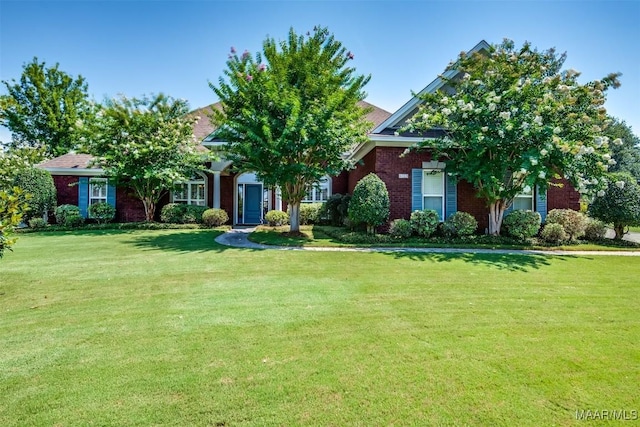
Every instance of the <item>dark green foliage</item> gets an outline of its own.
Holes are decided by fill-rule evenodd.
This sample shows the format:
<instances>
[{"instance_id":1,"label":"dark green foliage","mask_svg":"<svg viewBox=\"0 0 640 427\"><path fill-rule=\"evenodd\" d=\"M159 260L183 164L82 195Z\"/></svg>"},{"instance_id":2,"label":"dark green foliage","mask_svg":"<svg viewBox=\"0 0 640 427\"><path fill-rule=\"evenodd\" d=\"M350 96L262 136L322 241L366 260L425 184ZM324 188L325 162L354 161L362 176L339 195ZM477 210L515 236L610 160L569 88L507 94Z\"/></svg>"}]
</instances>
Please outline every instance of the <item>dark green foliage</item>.
<instances>
[{"instance_id":1,"label":"dark green foliage","mask_svg":"<svg viewBox=\"0 0 640 427\"><path fill-rule=\"evenodd\" d=\"M93 115L92 108L89 102L87 85L82 75L75 78L58 69L59 64L46 68L44 62L39 62L35 56L31 62L24 65L20 80L2 81L8 93L0 97L0 124L8 128L12 134L12 146L44 147L49 157L61 155L76 147L79 143L78 122L90 119Z\"/></svg>"},{"instance_id":2,"label":"dark green foliage","mask_svg":"<svg viewBox=\"0 0 640 427\"><path fill-rule=\"evenodd\" d=\"M434 210L417 210L411 213L410 220L411 226L414 233L415 234L422 237L430 237L436 230L440 221L438 213Z\"/></svg>"},{"instance_id":3,"label":"dark green foliage","mask_svg":"<svg viewBox=\"0 0 640 427\"><path fill-rule=\"evenodd\" d=\"M160 218L162 222L168 223L185 224L194 223L201 224L203 221L203 213L208 209L206 206L190 205L178 203L170 203L162 207Z\"/></svg>"},{"instance_id":4,"label":"dark green foliage","mask_svg":"<svg viewBox=\"0 0 640 427\"><path fill-rule=\"evenodd\" d=\"M348 203L347 201L347 209L343 209L343 200L346 196L339 193L335 193L323 204L320 215L332 226L340 226L344 225L344 219L347 215Z\"/></svg>"},{"instance_id":5,"label":"dark green foliage","mask_svg":"<svg viewBox=\"0 0 640 427\"><path fill-rule=\"evenodd\" d=\"M216 208L208 209L203 212L202 217L202 221L206 226L213 227L217 227L223 225L229 221L229 217L227 213L222 209Z\"/></svg>"},{"instance_id":6,"label":"dark green foliage","mask_svg":"<svg viewBox=\"0 0 640 427\"><path fill-rule=\"evenodd\" d=\"M25 215L25 221L35 217L46 217L53 210L57 203L57 194L54 182L50 173L42 169L31 167L23 170L14 178L14 186L21 188L25 193L32 194L29 203L29 210Z\"/></svg>"},{"instance_id":7,"label":"dark green foliage","mask_svg":"<svg viewBox=\"0 0 640 427\"><path fill-rule=\"evenodd\" d=\"M383 224L387 221L389 214L390 202L387 188L383 181L374 173L370 173L364 177L356 184L348 209L348 215L349 219L353 225L366 224L368 234L375 234L375 228Z\"/></svg>"},{"instance_id":8,"label":"dark green foliage","mask_svg":"<svg viewBox=\"0 0 640 427\"><path fill-rule=\"evenodd\" d=\"M505 216L503 223L507 235L523 240L531 238L535 236L539 232L541 224L541 217L539 213L526 210L514 210Z\"/></svg>"},{"instance_id":9,"label":"dark green foliage","mask_svg":"<svg viewBox=\"0 0 640 427\"><path fill-rule=\"evenodd\" d=\"M608 224L613 224L616 235L614 239L621 239L625 233L626 227L640 224L640 187L634 177L628 173L613 173L608 176L608 185L606 189L596 197L594 201L589 205L588 211L589 215L602 221Z\"/></svg>"},{"instance_id":10,"label":"dark green foliage","mask_svg":"<svg viewBox=\"0 0 640 427\"><path fill-rule=\"evenodd\" d=\"M288 224L289 220L289 213L277 210L271 210L265 214L265 219L270 226L279 226Z\"/></svg>"},{"instance_id":11,"label":"dark green foliage","mask_svg":"<svg viewBox=\"0 0 640 427\"><path fill-rule=\"evenodd\" d=\"M477 220L470 213L459 211L451 215L446 220L443 227L446 234L454 236L466 236L474 234L478 225Z\"/></svg>"},{"instance_id":12,"label":"dark green foliage","mask_svg":"<svg viewBox=\"0 0 640 427\"><path fill-rule=\"evenodd\" d=\"M215 121L218 126L217 137L226 142L225 157L242 171L254 171L267 187L280 187L283 199L291 209L291 231L299 231L298 209L309 188L328 175L335 176L347 166L342 154L352 146L366 139L366 133L370 125L366 120L366 109L357 104L365 98L364 87L369 80L368 76L358 76L348 63L353 57L326 28L316 28L305 35L298 35L291 29L287 39L279 43L270 37L264 41L262 51L254 56L246 52L240 56L232 51L223 77L219 78L218 85L210 85L222 104L222 109L213 111Z\"/></svg>"},{"instance_id":13,"label":"dark green foliage","mask_svg":"<svg viewBox=\"0 0 640 427\"><path fill-rule=\"evenodd\" d=\"M84 224L85 220L80 214L72 214L70 215L66 215L64 221L63 226L73 228L78 227Z\"/></svg>"},{"instance_id":14,"label":"dark green foliage","mask_svg":"<svg viewBox=\"0 0 640 427\"><path fill-rule=\"evenodd\" d=\"M47 227L47 221L40 217L36 217L29 220L28 223L29 227L33 229L41 229Z\"/></svg>"},{"instance_id":15,"label":"dark green foliage","mask_svg":"<svg viewBox=\"0 0 640 427\"><path fill-rule=\"evenodd\" d=\"M569 240L573 241L583 236L587 225L587 216L580 212L570 209L555 209L548 212L546 219L546 224L560 224L563 228Z\"/></svg>"},{"instance_id":16,"label":"dark green foliage","mask_svg":"<svg viewBox=\"0 0 640 427\"><path fill-rule=\"evenodd\" d=\"M68 204L64 204L57 207L55 210L56 223L62 225L66 225L68 217L81 216L79 207L75 205Z\"/></svg>"},{"instance_id":17,"label":"dark green foliage","mask_svg":"<svg viewBox=\"0 0 640 427\"><path fill-rule=\"evenodd\" d=\"M5 250L10 250L16 240L12 235L17 227L22 221L24 213L29 209L28 203L31 196L19 188L15 187L8 191L0 190L0 258L2 258Z\"/></svg>"},{"instance_id":18,"label":"dark green foliage","mask_svg":"<svg viewBox=\"0 0 640 427\"><path fill-rule=\"evenodd\" d=\"M599 220L591 218L588 218L587 224L585 228L584 239L591 241L599 241L605 238L607 228L605 223Z\"/></svg>"},{"instance_id":19,"label":"dark green foliage","mask_svg":"<svg viewBox=\"0 0 640 427\"><path fill-rule=\"evenodd\" d=\"M389 229L389 233L392 237L400 239L404 239L410 237L412 233L412 229L410 221L405 219L396 219L391 222Z\"/></svg>"},{"instance_id":20,"label":"dark green foliage","mask_svg":"<svg viewBox=\"0 0 640 427\"><path fill-rule=\"evenodd\" d=\"M98 224L106 223L112 221L115 217L116 212L116 208L107 203L103 202L91 204L88 208L89 217L95 220Z\"/></svg>"},{"instance_id":21,"label":"dark green foliage","mask_svg":"<svg viewBox=\"0 0 640 427\"><path fill-rule=\"evenodd\" d=\"M302 203L300 206L300 216L299 220L301 225L305 225L318 224L320 221L320 215L323 204L321 203Z\"/></svg>"},{"instance_id":22,"label":"dark green foliage","mask_svg":"<svg viewBox=\"0 0 640 427\"><path fill-rule=\"evenodd\" d=\"M540 234L540 236L545 242L553 244L558 244L568 239L569 237L564 228L560 223L547 223L543 228Z\"/></svg>"},{"instance_id":23,"label":"dark green foliage","mask_svg":"<svg viewBox=\"0 0 640 427\"><path fill-rule=\"evenodd\" d=\"M612 158L617 162L609 167L609 172L628 172L640 182L640 139L633 131L623 120L612 118L612 123L606 128L605 133L611 140L609 146L612 151Z\"/></svg>"}]
</instances>

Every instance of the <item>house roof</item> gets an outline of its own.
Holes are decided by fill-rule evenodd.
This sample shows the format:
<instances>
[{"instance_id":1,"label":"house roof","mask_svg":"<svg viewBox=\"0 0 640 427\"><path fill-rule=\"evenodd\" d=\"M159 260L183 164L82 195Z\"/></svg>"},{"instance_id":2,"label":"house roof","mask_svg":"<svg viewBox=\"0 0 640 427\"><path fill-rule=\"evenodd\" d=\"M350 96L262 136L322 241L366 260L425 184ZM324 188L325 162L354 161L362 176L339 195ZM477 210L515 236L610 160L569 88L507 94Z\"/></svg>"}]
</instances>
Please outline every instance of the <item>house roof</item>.
<instances>
[{"instance_id":1,"label":"house roof","mask_svg":"<svg viewBox=\"0 0 640 427\"><path fill-rule=\"evenodd\" d=\"M91 164L94 158L93 156L86 154L67 153L63 155L43 162L37 165L41 168L51 169L98 169L98 167Z\"/></svg>"}]
</instances>

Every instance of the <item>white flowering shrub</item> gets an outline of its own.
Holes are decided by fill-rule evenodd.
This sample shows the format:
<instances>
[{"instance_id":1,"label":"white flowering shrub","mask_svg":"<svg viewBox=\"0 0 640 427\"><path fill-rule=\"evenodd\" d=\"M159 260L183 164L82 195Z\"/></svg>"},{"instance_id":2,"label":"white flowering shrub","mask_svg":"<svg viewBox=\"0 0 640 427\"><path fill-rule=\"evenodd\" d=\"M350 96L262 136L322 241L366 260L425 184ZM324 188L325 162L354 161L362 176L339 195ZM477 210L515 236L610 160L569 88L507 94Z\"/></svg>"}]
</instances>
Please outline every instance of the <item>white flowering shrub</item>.
<instances>
[{"instance_id":1,"label":"white flowering shrub","mask_svg":"<svg viewBox=\"0 0 640 427\"><path fill-rule=\"evenodd\" d=\"M464 52L448 67L459 72L441 77L447 90L421 95L424 102L402 131L420 134L435 128L444 129L444 136L419 143L419 147L432 149L434 156L446 158L449 173L474 185L478 197L486 201L490 211L489 234L499 234L504 213L515 196L523 191L524 187L547 189L550 179L566 177L582 195L591 196L606 186L600 178L614 162L609 151L610 144L623 144L619 139L611 141L603 133L607 120L604 104L606 89L619 86L616 73L602 79L582 84L578 81L579 73L573 69L561 70L566 55L558 55L555 50L539 51L527 43L517 49L512 41L506 39L501 45L492 45L489 52L479 52L468 55Z\"/></svg>"}]
</instances>

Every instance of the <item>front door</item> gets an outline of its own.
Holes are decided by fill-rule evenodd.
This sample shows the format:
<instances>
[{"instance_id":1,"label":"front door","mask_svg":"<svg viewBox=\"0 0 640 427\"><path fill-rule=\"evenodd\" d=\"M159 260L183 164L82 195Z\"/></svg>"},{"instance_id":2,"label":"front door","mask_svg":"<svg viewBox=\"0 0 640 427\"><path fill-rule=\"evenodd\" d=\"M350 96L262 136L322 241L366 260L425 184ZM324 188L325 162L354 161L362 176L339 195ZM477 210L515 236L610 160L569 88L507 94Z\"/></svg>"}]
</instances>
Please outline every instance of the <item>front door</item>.
<instances>
[{"instance_id":1,"label":"front door","mask_svg":"<svg viewBox=\"0 0 640 427\"><path fill-rule=\"evenodd\" d=\"M244 184L245 196L243 206L244 213L243 218L243 222L246 224L260 224L262 219L262 203L263 193L261 184Z\"/></svg>"}]
</instances>

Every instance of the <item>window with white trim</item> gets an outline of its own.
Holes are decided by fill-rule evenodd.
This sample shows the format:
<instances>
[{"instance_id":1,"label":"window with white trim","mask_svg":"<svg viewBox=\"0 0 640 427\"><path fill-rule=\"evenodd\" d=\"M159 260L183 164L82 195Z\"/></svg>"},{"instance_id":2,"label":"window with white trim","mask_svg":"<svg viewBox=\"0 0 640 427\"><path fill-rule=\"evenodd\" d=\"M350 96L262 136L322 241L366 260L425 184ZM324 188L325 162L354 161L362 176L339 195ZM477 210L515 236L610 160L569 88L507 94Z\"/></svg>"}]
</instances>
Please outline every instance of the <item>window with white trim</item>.
<instances>
[{"instance_id":1,"label":"window with white trim","mask_svg":"<svg viewBox=\"0 0 640 427\"><path fill-rule=\"evenodd\" d=\"M311 187L302 201L304 203L315 203L313 202L323 203L327 201L331 194L331 180L329 177L325 177L316 184Z\"/></svg>"},{"instance_id":2,"label":"window with white trim","mask_svg":"<svg viewBox=\"0 0 640 427\"><path fill-rule=\"evenodd\" d=\"M174 203L180 203L193 205L206 206L206 186L204 177L196 176L189 181L181 182L175 184L172 196Z\"/></svg>"},{"instance_id":3,"label":"window with white trim","mask_svg":"<svg viewBox=\"0 0 640 427\"><path fill-rule=\"evenodd\" d=\"M517 194L514 198L512 204L513 210L528 210L533 211L534 204L533 199L534 193L533 195L533 190L529 187L525 187L522 193Z\"/></svg>"},{"instance_id":4,"label":"window with white trim","mask_svg":"<svg viewBox=\"0 0 640 427\"><path fill-rule=\"evenodd\" d=\"M89 205L100 203L107 203L108 181L106 178L90 178L89 183Z\"/></svg>"},{"instance_id":5,"label":"window with white trim","mask_svg":"<svg viewBox=\"0 0 640 427\"><path fill-rule=\"evenodd\" d=\"M439 215L442 221L444 214L445 188L445 176L443 170L432 170L426 169L423 171L422 188L423 210L431 209L436 211Z\"/></svg>"}]
</instances>

